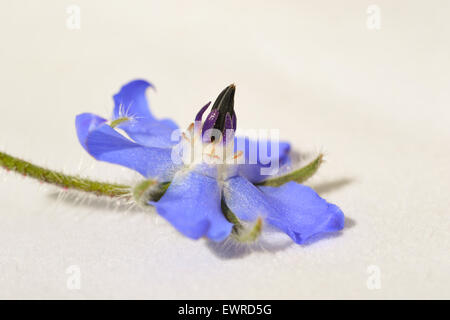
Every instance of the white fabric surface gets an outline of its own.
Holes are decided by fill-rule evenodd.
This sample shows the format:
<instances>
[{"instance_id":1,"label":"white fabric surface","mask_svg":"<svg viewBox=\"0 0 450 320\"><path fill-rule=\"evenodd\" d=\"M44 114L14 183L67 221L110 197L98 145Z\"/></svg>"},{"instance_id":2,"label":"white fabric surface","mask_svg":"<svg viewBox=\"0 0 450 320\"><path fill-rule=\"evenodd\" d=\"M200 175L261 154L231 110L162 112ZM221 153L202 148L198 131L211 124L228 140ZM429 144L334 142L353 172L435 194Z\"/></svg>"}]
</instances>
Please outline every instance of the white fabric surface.
<instances>
[{"instance_id":1,"label":"white fabric surface","mask_svg":"<svg viewBox=\"0 0 450 320\"><path fill-rule=\"evenodd\" d=\"M92 160L77 143L74 126L74 115L87 111L109 117L112 110L112 96L125 82L138 77L154 82L158 90L149 94L155 115L172 117L183 127L189 124L197 110L233 81L237 85L236 106L240 128L280 128L281 138L290 140L297 151L311 155L324 150L327 162L310 182L326 199L340 206L348 219L343 233L306 246L271 245L245 252L184 238L153 212L144 212L110 204L106 200L69 197L59 200L57 190L3 170L0 174L0 298L375 298L450 298L449 252L450 174L450 122L449 1L375 1L381 10L381 29L376 31L366 28L368 1L283 1L279 2L245 1L19 1L0 3L0 83L1 89L0 149L48 167L112 181L137 182L139 177L126 169ZM81 30L71 30L66 27L66 7L76 3L81 9ZM69 290L67 269L74 264L81 271L81 289ZM366 283L373 274L371 266L380 271L380 288L372 290Z\"/></svg>"}]
</instances>

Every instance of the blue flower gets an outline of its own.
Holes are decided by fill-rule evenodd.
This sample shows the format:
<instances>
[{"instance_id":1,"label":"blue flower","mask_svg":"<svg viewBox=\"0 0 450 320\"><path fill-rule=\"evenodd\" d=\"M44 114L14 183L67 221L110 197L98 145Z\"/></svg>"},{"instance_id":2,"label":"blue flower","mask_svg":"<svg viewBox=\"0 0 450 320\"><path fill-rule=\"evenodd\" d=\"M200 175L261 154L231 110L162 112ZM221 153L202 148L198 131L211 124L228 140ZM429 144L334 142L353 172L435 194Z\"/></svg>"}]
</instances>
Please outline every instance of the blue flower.
<instances>
[{"instance_id":1,"label":"blue flower","mask_svg":"<svg viewBox=\"0 0 450 320\"><path fill-rule=\"evenodd\" d=\"M261 216L264 221L289 235L296 243L301 244L314 235L341 230L344 224L344 215L338 207L325 201L311 188L292 181L283 184L278 187L261 186L261 182L271 177L261 174L261 169L270 167L272 160L281 165L289 163L290 144L283 142L277 143L278 153L274 152L269 162L261 160L259 154L254 164L249 162L250 148L269 150L273 144L269 141L256 141L245 138L234 137L237 123L234 107L235 86L231 85L220 93L203 123L202 118L210 104L203 107L198 113L193 124L179 138L173 135L180 128L170 119L159 120L151 113L145 93L151 84L143 80L135 80L123 86L114 97L114 109L111 121L90 113L79 114L76 119L76 127L79 140L84 149L96 159L124 166L137 171L146 178L169 186L159 199L149 199L148 204L153 205L158 213L173 225L179 232L192 239L206 237L214 241L222 241L235 231L236 223L257 221ZM200 162L196 157L198 151L194 145L200 145ZM240 159L239 163L227 163L226 159ZM182 161L175 161L174 156L179 156ZM120 133L117 129L121 129L128 137ZM232 213L232 220L225 212Z\"/></svg>"}]
</instances>

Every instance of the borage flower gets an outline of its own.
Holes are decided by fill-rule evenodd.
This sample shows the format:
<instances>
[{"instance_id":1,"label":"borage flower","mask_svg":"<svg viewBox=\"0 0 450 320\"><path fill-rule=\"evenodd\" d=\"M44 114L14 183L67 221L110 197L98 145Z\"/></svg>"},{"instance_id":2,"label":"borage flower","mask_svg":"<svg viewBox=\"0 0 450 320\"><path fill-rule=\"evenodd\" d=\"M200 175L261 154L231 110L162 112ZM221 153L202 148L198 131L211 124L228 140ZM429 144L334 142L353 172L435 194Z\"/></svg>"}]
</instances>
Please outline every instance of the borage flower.
<instances>
[{"instance_id":1,"label":"borage flower","mask_svg":"<svg viewBox=\"0 0 450 320\"><path fill-rule=\"evenodd\" d=\"M272 161L281 165L289 163L289 143L258 140L234 137L237 123L234 107L235 86L231 85L224 89L217 98L204 122L203 115L209 107L210 103L200 109L193 123L181 135L177 125L169 119L159 120L151 114L145 93L151 84L141 79L125 84L114 98L115 105L111 121L90 113L79 114L76 119L76 127L79 140L84 149L96 159L124 166L137 171L147 179L134 187L133 194L138 203L154 206L157 212L175 227L179 232L192 239L206 237L214 241L222 241L230 235L240 241L253 241L260 235L263 221L286 233L299 245L315 235L340 230L344 227L344 215L338 207L325 201L312 189L299 183L307 179L316 171L322 160L321 156L302 169L279 176L268 176L261 173L264 168L270 167ZM259 158L251 164L249 150L262 148L272 151L269 163ZM125 131L127 138L117 130Z\"/></svg>"}]
</instances>

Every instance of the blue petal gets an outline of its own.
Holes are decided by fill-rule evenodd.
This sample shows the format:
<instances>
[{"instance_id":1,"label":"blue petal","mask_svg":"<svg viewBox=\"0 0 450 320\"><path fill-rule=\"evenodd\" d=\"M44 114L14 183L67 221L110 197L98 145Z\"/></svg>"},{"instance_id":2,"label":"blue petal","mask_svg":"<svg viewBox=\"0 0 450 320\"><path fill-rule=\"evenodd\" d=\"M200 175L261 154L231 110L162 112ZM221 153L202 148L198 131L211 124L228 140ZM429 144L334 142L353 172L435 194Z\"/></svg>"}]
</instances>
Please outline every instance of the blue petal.
<instances>
[{"instance_id":1,"label":"blue petal","mask_svg":"<svg viewBox=\"0 0 450 320\"><path fill-rule=\"evenodd\" d=\"M80 143L86 150L86 144L85 144L87 136L89 133L97 128L102 124L104 124L107 120L103 118L93 114L89 113L85 113L78 115L76 118L76 125L77 135Z\"/></svg>"},{"instance_id":2,"label":"blue petal","mask_svg":"<svg viewBox=\"0 0 450 320\"><path fill-rule=\"evenodd\" d=\"M152 121L140 120L133 120L129 122L124 122L117 126L126 132L131 139L140 144L151 147L161 147L161 148L173 146L179 142L180 136L175 134L172 140L172 133L179 128L172 120L164 119L166 120L156 120Z\"/></svg>"},{"instance_id":3,"label":"blue petal","mask_svg":"<svg viewBox=\"0 0 450 320\"><path fill-rule=\"evenodd\" d=\"M158 148L142 146L131 141L124 137L95 115L82 114L76 117L76 123L77 133L81 144L91 156L92 155L95 159L121 165L137 171L144 176L162 181L169 181L177 168L171 158L172 149L168 148Z\"/></svg>"},{"instance_id":4,"label":"blue petal","mask_svg":"<svg viewBox=\"0 0 450 320\"><path fill-rule=\"evenodd\" d=\"M232 228L232 224L226 220L221 210L221 193L219 185L215 179L200 174L192 171L190 172L181 172L177 174L164 195L158 202L149 202L149 204L154 205L158 213L172 224L181 233L190 238L196 239L205 236L214 241L223 241L230 233Z\"/></svg>"},{"instance_id":5,"label":"blue petal","mask_svg":"<svg viewBox=\"0 0 450 320\"><path fill-rule=\"evenodd\" d=\"M268 197L273 204L275 211L270 219L272 224L284 231L297 243L303 243L312 236L323 233L340 231L344 226L344 213L335 205L329 203L318 195L314 190L309 187L293 182L289 182L280 187L260 187L261 191Z\"/></svg>"},{"instance_id":6,"label":"blue petal","mask_svg":"<svg viewBox=\"0 0 450 320\"><path fill-rule=\"evenodd\" d=\"M236 177L227 181L224 190L224 195L227 206L241 219L250 221L254 220L259 216L264 216L267 222L288 234L296 243L300 244L304 243L311 237L318 234L329 232L334 232L340 230L344 227L344 216L341 210L336 206L327 202L323 199L311 188L294 182L287 183L280 187L256 187L243 177Z\"/></svg>"},{"instance_id":7,"label":"blue petal","mask_svg":"<svg viewBox=\"0 0 450 320\"><path fill-rule=\"evenodd\" d=\"M135 80L124 85L118 93L113 97L115 105L113 113L113 119L125 117L130 117L130 121L123 122L117 126L124 130L128 135L132 139L140 144L155 147L164 147L173 146L178 141L172 141L171 136L172 132L179 128L174 121L167 119L157 120L151 113L146 96L146 90L150 87L154 88L154 86L148 82L143 80Z\"/></svg>"},{"instance_id":8,"label":"blue petal","mask_svg":"<svg viewBox=\"0 0 450 320\"><path fill-rule=\"evenodd\" d=\"M123 86L118 93L113 96L115 104L113 115L115 119L122 117L125 115L131 115L139 119L151 120L155 119L150 110L145 93L148 87L155 88L152 84L144 80L133 80Z\"/></svg>"},{"instance_id":9,"label":"blue petal","mask_svg":"<svg viewBox=\"0 0 450 320\"><path fill-rule=\"evenodd\" d=\"M234 148L235 152L240 151L244 151L245 162L244 164L240 164L238 170L239 175L246 177L250 181L254 183L262 181L271 177L262 171L263 168L270 168L272 164L276 167L276 157L278 157L278 169L290 162L289 152L290 154L290 144L286 142L279 142L278 145L279 155L274 154L272 156L272 143L268 140L251 140L247 137L236 137L234 143ZM262 158L260 154L260 150L263 154Z\"/></svg>"}]
</instances>

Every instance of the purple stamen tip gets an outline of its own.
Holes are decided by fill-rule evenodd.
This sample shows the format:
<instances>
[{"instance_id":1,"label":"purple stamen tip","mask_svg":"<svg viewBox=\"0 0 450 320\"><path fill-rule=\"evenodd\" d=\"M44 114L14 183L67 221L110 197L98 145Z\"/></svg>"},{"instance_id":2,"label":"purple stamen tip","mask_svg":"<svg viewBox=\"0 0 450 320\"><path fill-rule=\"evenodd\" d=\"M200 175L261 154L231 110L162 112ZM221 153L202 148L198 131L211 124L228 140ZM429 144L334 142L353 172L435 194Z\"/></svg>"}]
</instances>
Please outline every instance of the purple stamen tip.
<instances>
[{"instance_id":1,"label":"purple stamen tip","mask_svg":"<svg viewBox=\"0 0 450 320\"><path fill-rule=\"evenodd\" d=\"M217 109L213 109L209 114L206 119L203 125L202 131L202 135L208 130L213 128L217 119L219 116L219 110Z\"/></svg>"},{"instance_id":2,"label":"purple stamen tip","mask_svg":"<svg viewBox=\"0 0 450 320\"><path fill-rule=\"evenodd\" d=\"M197 114L195 118L195 121L201 121L204 113L208 108L210 106L211 102L212 101L208 102L205 106L201 108L199 112Z\"/></svg>"},{"instance_id":3,"label":"purple stamen tip","mask_svg":"<svg viewBox=\"0 0 450 320\"><path fill-rule=\"evenodd\" d=\"M228 128L228 130L233 129L233 125L232 118L230 114L231 113L227 113L226 115L225 122L225 127L226 131Z\"/></svg>"},{"instance_id":4,"label":"purple stamen tip","mask_svg":"<svg viewBox=\"0 0 450 320\"><path fill-rule=\"evenodd\" d=\"M225 145L227 141L227 137L229 139L233 137L235 128L233 126L233 121L231 116L229 112L228 114L227 112L225 120L225 125L224 127L225 129L223 133L223 142ZM227 134L230 134L230 136L227 136Z\"/></svg>"}]
</instances>

